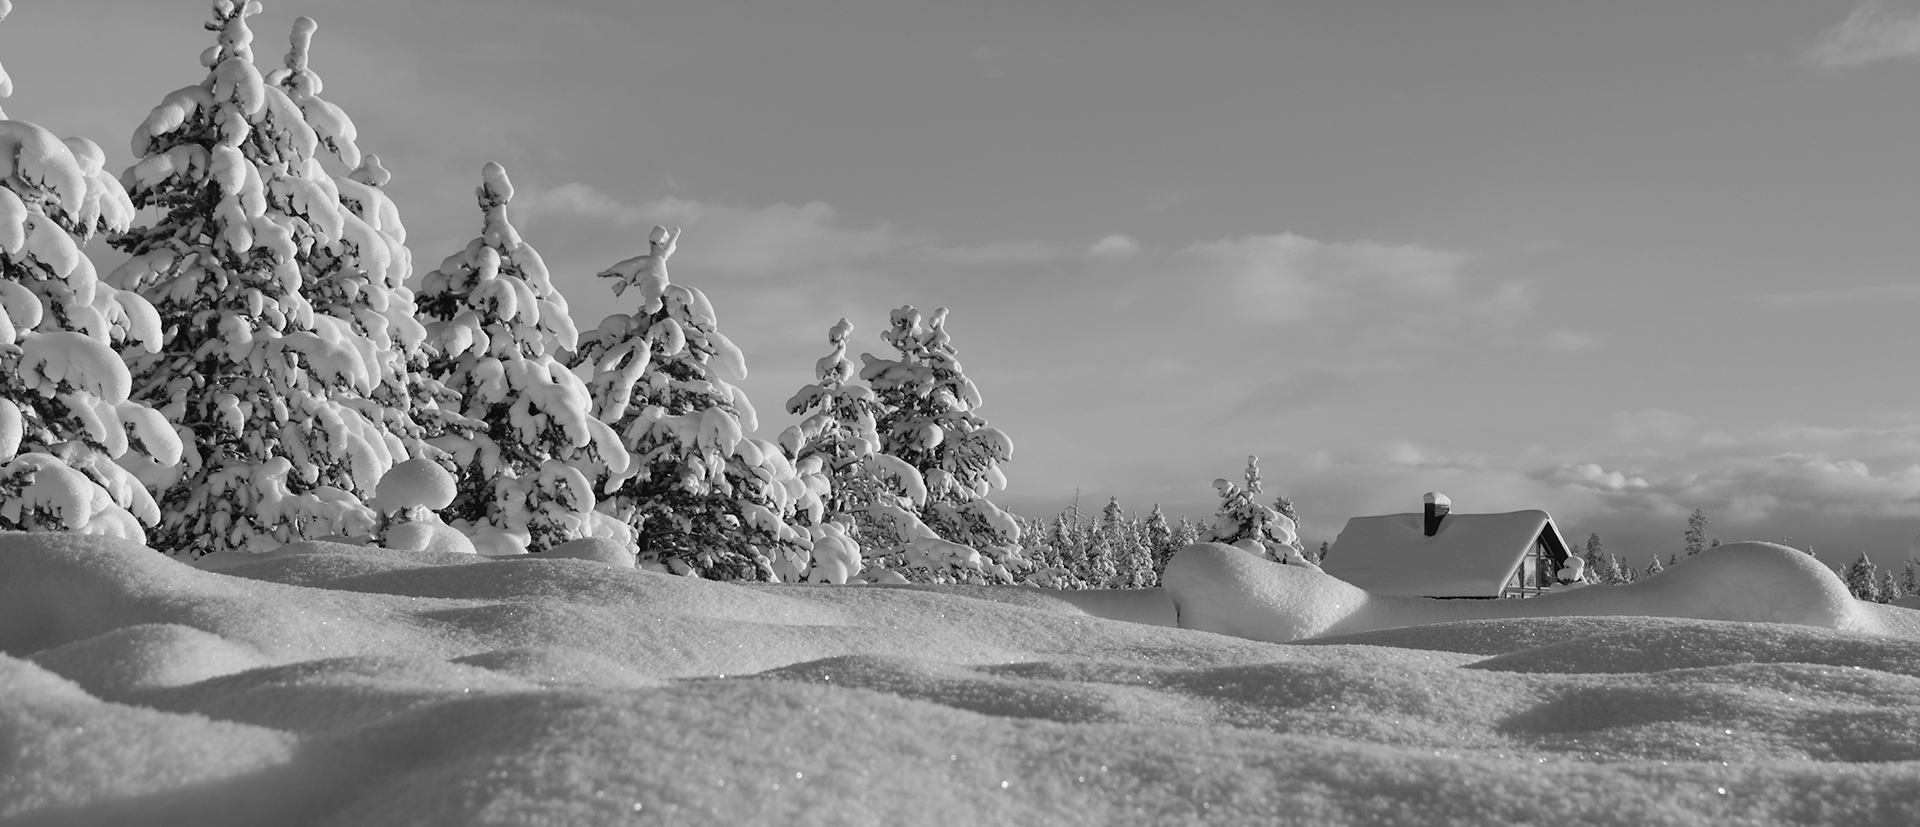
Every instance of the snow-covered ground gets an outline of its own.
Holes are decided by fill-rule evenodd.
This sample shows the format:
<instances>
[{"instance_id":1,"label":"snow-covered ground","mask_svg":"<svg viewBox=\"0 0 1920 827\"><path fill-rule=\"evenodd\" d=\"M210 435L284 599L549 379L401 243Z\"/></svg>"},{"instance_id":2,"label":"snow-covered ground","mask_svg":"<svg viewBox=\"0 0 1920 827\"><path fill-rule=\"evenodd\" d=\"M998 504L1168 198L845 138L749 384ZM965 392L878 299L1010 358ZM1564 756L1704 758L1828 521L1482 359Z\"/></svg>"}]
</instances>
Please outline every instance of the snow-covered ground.
<instances>
[{"instance_id":1,"label":"snow-covered ground","mask_svg":"<svg viewBox=\"0 0 1920 827\"><path fill-rule=\"evenodd\" d=\"M1920 612L1845 600L1834 577L1782 547L1738 543L1707 552L1640 586L1585 588L1528 601L1443 603L1371 596L1319 574L1204 545L1175 560L1166 591L1060 594L1025 588L781 586L715 583L573 559L503 558L309 544L209 572L112 538L0 534L0 820L10 824L1227 824L1920 824ZM1180 622L1283 644L1166 626Z\"/></svg>"}]
</instances>

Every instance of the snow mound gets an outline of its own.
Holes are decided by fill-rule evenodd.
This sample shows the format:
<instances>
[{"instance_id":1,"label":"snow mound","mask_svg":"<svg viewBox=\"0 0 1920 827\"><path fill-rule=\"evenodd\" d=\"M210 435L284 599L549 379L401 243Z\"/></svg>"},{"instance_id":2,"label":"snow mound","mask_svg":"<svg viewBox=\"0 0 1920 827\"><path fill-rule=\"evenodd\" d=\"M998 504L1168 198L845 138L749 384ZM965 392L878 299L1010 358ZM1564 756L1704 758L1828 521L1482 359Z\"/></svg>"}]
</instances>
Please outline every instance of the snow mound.
<instances>
[{"instance_id":1,"label":"snow mound","mask_svg":"<svg viewBox=\"0 0 1920 827\"><path fill-rule=\"evenodd\" d=\"M456 493L456 482L452 474L430 460L423 458L415 458L394 464L380 479L376 489L375 499L383 511L390 511L417 506L435 510L445 508L452 502Z\"/></svg>"},{"instance_id":2,"label":"snow mound","mask_svg":"<svg viewBox=\"0 0 1920 827\"><path fill-rule=\"evenodd\" d=\"M1181 626L1260 640L1278 642L1396 627L1464 620L1535 617L1639 615L1788 623L1862 632L1887 631L1879 616L1854 599L1831 571L1803 552L1775 544L1744 542L1723 545L1681 561L1653 578L1626 585L1562 591L1526 600L1444 600L1390 596L1367 592L1323 573L1277 564L1218 543L1198 543L1179 552L1169 564L1163 582L1177 607Z\"/></svg>"},{"instance_id":3,"label":"snow mound","mask_svg":"<svg viewBox=\"0 0 1920 827\"><path fill-rule=\"evenodd\" d=\"M1362 630L1360 621L1407 620L1419 613L1307 571L1228 570L1206 545L1184 553L1167 591L1067 593L1020 587L834 586L722 583L535 555L500 559L311 541L198 568L115 537L0 533L0 782L0 822L154 825L566 823L572 825L657 824L1247 823L1518 824L1913 824L1920 816L1920 633L1897 619L1920 612L1876 606L1853 614L1828 606L1824 583L1765 545L1705 553L1671 569L1679 587L1581 589L1616 596L1583 605L1551 597L1478 604L1540 604L1536 614ZM1115 618L1224 622L1195 595L1258 603L1246 627L1272 630L1271 605L1291 605L1351 634L1290 646ZM1552 609L1683 609L1676 590L1706 588L1706 614L1721 588L1753 594L1752 615L1782 605L1811 624L1557 613ZM1224 572L1246 576L1240 588L1208 580ZM1898 635L1848 629L1865 618Z\"/></svg>"},{"instance_id":4,"label":"snow mound","mask_svg":"<svg viewBox=\"0 0 1920 827\"><path fill-rule=\"evenodd\" d=\"M543 557L550 559L572 559L589 560L632 569L636 564L636 555L623 544L604 538L590 537L569 541L558 545L543 553Z\"/></svg>"}]
</instances>

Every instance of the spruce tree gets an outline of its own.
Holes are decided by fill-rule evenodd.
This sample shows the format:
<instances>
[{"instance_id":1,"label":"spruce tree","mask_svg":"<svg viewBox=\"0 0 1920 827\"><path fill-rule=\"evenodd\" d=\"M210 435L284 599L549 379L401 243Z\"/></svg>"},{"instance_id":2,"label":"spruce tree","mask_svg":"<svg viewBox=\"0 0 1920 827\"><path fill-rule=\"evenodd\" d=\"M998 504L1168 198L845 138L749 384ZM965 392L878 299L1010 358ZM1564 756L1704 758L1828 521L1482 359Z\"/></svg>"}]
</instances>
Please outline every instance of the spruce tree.
<instances>
[{"instance_id":1,"label":"spruce tree","mask_svg":"<svg viewBox=\"0 0 1920 827\"><path fill-rule=\"evenodd\" d=\"M945 326L948 311L943 307L926 317L909 304L890 313L890 328L881 335L898 353L899 359L882 359L863 353L860 378L869 384L880 405L877 429L883 453L899 458L919 471L929 494L919 516L942 537L986 551L1018 545L1020 538L1017 521L987 498L991 491L1005 488L1006 480L1000 464L1012 460L1013 441L976 413L984 400L977 386L964 372Z\"/></svg>"},{"instance_id":2,"label":"spruce tree","mask_svg":"<svg viewBox=\"0 0 1920 827\"><path fill-rule=\"evenodd\" d=\"M1884 569L1879 572L1879 577L1876 586L1876 602L1883 603L1888 603L1902 596L1891 569Z\"/></svg>"},{"instance_id":3,"label":"spruce tree","mask_svg":"<svg viewBox=\"0 0 1920 827\"><path fill-rule=\"evenodd\" d=\"M1656 553L1645 570L1645 577L1652 577L1662 572L1666 567L1660 560Z\"/></svg>"},{"instance_id":4,"label":"spruce tree","mask_svg":"<svg viewBox=\"0 0 1920 827\"><path fill-rule=\"evenodd\" d=\"M1148 515L1145 526L1145 539L1152 556L1152 569L1156 584L1159 577L1164 571L1167 563L1178 549L1174 544L1174 534L1172 526L1168 522L1160 505L1156 503Z\"/></svg>"},{"instance_id":5,"label":"spruce tree","mask_svg":"<svg viewBox=\"0 0 1920 827\"><path fill-rule=\"evenodd\" d=\"M1254 498L1263 491L1257 456L1249 456L1244 475L1244 487L1223 479L1215 480L1214 485L1222 499L1207 540L1230 544L1250 540L1260 544L1268 558L1278 561L1285 559L1285 549L1296 547L1298 541L1292 521L1274 509L1261 504Z\"/></svg>"},{"instance_id":6,"label":"spruce tree","mask_svg":"<svg viewBox=\"0 0 1920 827\"><path fill-rule=\"evenodd\" d=\"M109 277L120 288L137 290L156 308L167 337L159 353L131 356L134 397L160 410L185 436L182 468L177 475L151 475L163 517L154 534L156 545L186 555L233 549L263 550L295 539L332 534L365 535L373 529L374 513L363 503L388 467L407 456L405 446L366 402L380 382L380 361L341 319L317 312L303 292L315 250L341 250L341 207L337 192L315 157L323 142L285 90L265 81L254 66L247 17L261 10L254 0L216 0L209 28L218 42L201 57L210 74L199 84L170 93L134 132L131 149L139 159L121 178L136 207L155 209L159 220L112 237L111 243L132 257Z\"/></svg>"},{"instance_id":7,"label":"spruce tree","mask_svg":"<svg viewBox=\"0 0 1920 827\"><path fill-rule=\"evenodd\" d=\"M412 259L398 208L381 189L392 178L377 156L360 152L356 127L343 110L320 97L325 84L310 65L311 42L318 25L309 17L296 19L283 67L264 76L264 82L281 89L298 108L321 145L349 171L341 176L328 176L314 159L309 171L319 188L333 190L341 209L316 211L325 225L321 232L331 243L317 246L302 260L302 291L318 314L337 319L375 376L371 394L335 394L337 398L399 438L409 456L439 455L424 439L445 432L444 420L435 408L438 401L458 401L426 373L425 327L419 322L413 293L405 284L412 274Z\"/></svg>"},{"instance_id":8,"label":"spruce tree","mask_svg":"<svg viewBox=\"0 0 1920 827\"><path fill-rule=\"evenodd\" d=\"M1905 595L1920 595L1920 563L1910 557L1904 565L1901 577L1901 587Z\"/></svg>"},{"instance_id":9,"label":"spruce tree","mask_svg":"<svg viewBox=\"0 0 1920 827\"><path fill-rule=\"evenodd\" d=\"M1611 583L1614 576L1617 576L1617 565L1609 566L1608 556L1604 550L1600 536L1591 532L1585 543L1583 557L1586 561L1587 581L1595 583Z\"/></svg>"},{"instance_id":10,"label":"spruce tree","mask_svg":"<svg viewBox=\"0 0 1920 827\"><path fill-rule=\"evenodd\" d=\"M696 288L671 282L665 265L677 246L679 232L656 226L649 235L647 252L602 271L600 277L613 278L616 295L634 288L640 303L633 313L610 315L582 339L577 358L592 369L593 402L598 416L614 428L635 461L629 471L606 475L604 510L635 528L643 561L714 579L798 579L810 558L814 534L804 523L819 525L825 519L824 482L813 468L811 486L779 445L743 436L758 427L755 411L745 393L729 383L746 378L746 364L740 351L717 327L717 317L707 297Z\"/></svg>"},{"instance_id":11,"label":"spruce tree","mask_svg":"<svg viewBox=\"0 0 1920 827\"><path fill-rule=\"evenodd\" d=\"M1862 552L1859 557L1846 568L1843 574L1843 579L1852 595L1858 599L1876 602L1880 601L1880 573L1877 566L1872 562L1866 553Z\"/></svg>"},{"instance_id":12,"label":"spruce tree","mask_svg":"<svg viewBox=\"0 0 1920 827\"><path fill-rule=\"evenodd\" d=\"M155 309L139 295L102 282L80 246L98 232L126 230L135 210L121 184L102 170L104 152L85 137L62 140L31 122L0 119L0 389L0 530L53 531L115 535L146 544L144 528L159 521L159 510L146 488L115 460L125 456L164 466L179 462L180 438L159 412L129 397L132 380L121 353L158 351L163 337ZM0 68L0 98L11 94L11 82ZM8 11L0 0L0 19Z\"/></svg>"},{"instance_id":13,"label":"spruce tree","mask_svg":"<svg viewBox=\"0 0 1920 827\"><path fill-rule=\"evenodd\" d=\"M1189 517L1183 516L1175 526L1172 533L1171 545L1175 552L1188 546L1201 541L1202 531L1200 526Z\"/></svg>"},{"instance_id":14,"label":"spruce tree","mask_svg":"<svg viewBox=\"0 0 1920 827\"><path fill-rule=\"evenodd\" d=\"M1706 547L1705 530L1710 521L1703 510L1696 508L1690 515L1688 519L1688 526L1684 534L1685 552L1688 557L1701 553Z\"/></svg>"},{"instance_id":15,"label":"spruce tree","mask_svg":"<svg viewBox=\"0 0 1920 827\"><path fill-rule=\"evenodd\" d=\"M881 441L877 429L882 408L872 390L856 380L854 364L845 357L853 327L844 317L827 332L831 353L816 362L816 382L803 387L786 403L789 412L805 418L782 432L778 441L786 457L806 476L824 479L823 509L827 519L838 520L851 527L851 536L877 556L886 557L919 536L918 510L926 505L927 491L920 470L896 457L881 453Z\"/></svg>"},{"instance_id":16,"label":"spruce tree","mask_svg":"<svg viewBox=\"0 0 1920 827\"><path fill-rule=\"evenodd\" d=\"M588 388L557 356L576 346L578 337L563 297L554 288L542 259L509 222L506 209L515 191L503 166L487 163L476 195L483 219L481 234L423 278L418 303L433 354L426 371L460 399L458 415L445 416L446 431L432 442L450 455L460 472L455 500L444 512L449 523L495 553L519 549L538 554L563 542L595 535L593 479L606 472L625 472L630 461L615 432L593 415Z\"/></svg>"}]
</instances>

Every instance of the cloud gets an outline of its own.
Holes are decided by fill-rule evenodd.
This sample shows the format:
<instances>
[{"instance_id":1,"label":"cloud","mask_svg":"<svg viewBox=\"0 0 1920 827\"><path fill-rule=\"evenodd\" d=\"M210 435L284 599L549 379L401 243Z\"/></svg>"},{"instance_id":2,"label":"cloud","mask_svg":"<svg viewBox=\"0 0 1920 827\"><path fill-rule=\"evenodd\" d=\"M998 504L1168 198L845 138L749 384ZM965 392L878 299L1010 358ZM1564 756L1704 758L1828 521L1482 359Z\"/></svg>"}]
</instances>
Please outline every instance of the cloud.
<instances>
[{"instance_id":1,"label":"cloud","mask_svg":"<svg viewBox=\"0 0 1920 827\"><path fill-rule=\"evenodd\" d=\"M1870 0L1856 8L1843 20L1823 33L1815 44L1800 59L1801 64L1828 70L1851 68L1879 61L1920 57L1920 10L1898 9L1881 0Z\"/></svg>"},{"instance_id":2,"label":"cloud","mask_svg":"<svg viewBox=\"0 0 1920 827\"><path fill-rule=\"evenodd\" d=\"M1472 453L1400 439L1351 450L1277 450L1261 456L1269 494L1286 494L1299 506L1311 542L1333 539L1349 517L1418 511L1421 493L1441 490L1453 499L1456 511L1475 514L1540 508L1551 513L1569 540L1579 543L1589 533L1600 533L1608 550L1644 567L1650 556L1680 553L1688 515L1698 507L1710 517L1709 536L1724 541L1793 539L1793 546L1814 548L1825 563L1842 564L1867 551L1883 566L1903 559L1920 528L1920 417L1873 427L1835 428L1792 423L1736 431L1670 412L1642 411L1616 415L1617 435L1591 445L1544 452Z\"/></svg>"},{"instance_id":3,"label":"cloud","mask_svg":"<svg viewBox=\"0 0 1920 827\"><path fill-rule=\"evenodd\" d=\"M1554 329L1545 334L1543 341L1549 348L1566 352L1580 352L1595 349L1600 345L1600 339L1595 335L1562 329Z\"/></svg>"},{"instance_id":4,"label":"cloud","mask_svg":"<svg viewBox=\"0 0 1920 827\"><path fill-rule=\"evenodd\" d=\"M1788 309L1795 308L1876 302L1920 300L1920 285L1908 284L1892 284L1867 287L1837 288L1819 290L1765 294L1753 297L1752 301L1766 307Z\"/></svg>"},{"instance_id":5,"label":"cloud","mask_svg":"<svg viewBox=\"0 0 1920 827\"><path fill-rule=\"evenodd\" d=\"M1286 336L1331 348L1348 364L1398 358L1464 342L1518 343L1514 336L1534 323L1535 286L1526 281L1485 279L1470 272L1471 256L1457 251L1371 241L1327 242L1290 234L1235 237L1192 244L1171 254L1161 266L1165 283L1183 289L1174 301L1208 306L1216 324L1231 320L1270 331L1267 337Z\"/></svg>"},{"instance_id":6,"label":"cloud","mask_svg":"<svg viewBox=\"0 0 1920 827\"><path fill-rule=\"evenodd\" d=\"M623 203L583 183L572 182L547 190L515 196L515 221L525 230L557 224L600 225L602 237L612 230L640 237L655 223L681 227L687 234L674 258L717 274L753 278L809 273L868 262L915 247L925 248L926 240L906 234L889 225L858 228L844 226L833 206L820 202L750 207L712 203L669 196L635 205ZM965 248L928 249L929 253L957 257L965 254ZM637 255L643 246L636 241L629 244Z\"/></svg>"},{"instance_id":7,"label":"cloud","mask_svg":"<svg viewBox=\"0 0 1920 827\"><path fill-rule=\"evenodd\" d=\"M1100 259L1121 259L1130 258L1140 253L1141 245L1137 240L1130 236L1122 234L1113 234L1100 239L1087 250L1087 256Z\"/></svg>"},{"instance_id":8,"label":"cloud","mask_svg":"<svg viewBox=\"0 0 1920 827\"><path fill-rule=\"evenodd\" d=\"M1217 427L1246 420L1267 421L1277 412L1307 407L1321 402L1349 384L1348 377L1332 371L1309 369L1284 377L1262 381L1250 387L1239 400L1228 405L1210 420L1209 427Z\"/></svg>"}]
</instances>

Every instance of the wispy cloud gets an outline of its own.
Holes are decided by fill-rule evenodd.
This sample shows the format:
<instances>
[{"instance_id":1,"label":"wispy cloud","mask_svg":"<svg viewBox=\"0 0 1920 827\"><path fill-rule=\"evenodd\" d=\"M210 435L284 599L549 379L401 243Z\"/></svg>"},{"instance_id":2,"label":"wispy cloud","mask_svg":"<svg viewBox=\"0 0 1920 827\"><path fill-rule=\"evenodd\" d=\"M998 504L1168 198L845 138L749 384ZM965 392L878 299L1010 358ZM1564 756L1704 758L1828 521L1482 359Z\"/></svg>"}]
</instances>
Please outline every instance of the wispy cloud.
<instances>
[{"instance_id":1,"label":"wispy cloud","mask_svg":"<svg viewBox=\"0 0 1920 827\"><path fill-rule=\"evenodd\" d=\"M1920 284L1896 284L1866 287L1844 288L1765 294L1753 297L1753 301L1764 306L1778 308L1793 308L1875 302L1920 300Z\"/></svg>"},{"instance_id":2,"label":"wispy cloud","mask_svg":"<svg viewBox=\"0 0 1920 827\"><path fill-rule=\"evenodd\" d=\"M1898 8L1882 0L1868 0L1848 14L1846 18L1823 33L1818 40L1801 58L1801 64L1829 70L1846 69L1884 60L1920 58L1920 9Z\"/></svg>"},{"instance_id":3,"label":"wispy cloud","mask_svg":"<svg viewBox=\"0 0 1920 827\"><path fill-rule=\"evenodd\" d=\"M1431 447L1396 441L1373 450L1291 463L1292 473L1274 486L1293 496L1310 519L1325 514L1319 530L1331 535L1347 516L1414 510L1423 490L1444 490L1462 512L1495 512L1529 508L1547 509L1567 533L1601 533L1611 549L1645 565L1647 555L1677 553L1688 513L1699 507L1712 518L1709 535L1725 540L1795 538L1796 545L1814 544L1828 562L1845 562L1864 550L1884 564L1901 559L1920 524L1920 419L1879 427L1838 428L1786 425L1744 430L1713 429L1701 420L1658 410L1616 415L1621 428L1613 439L1547 456L1449 456Z\"/></svg>"}]
</instances>

